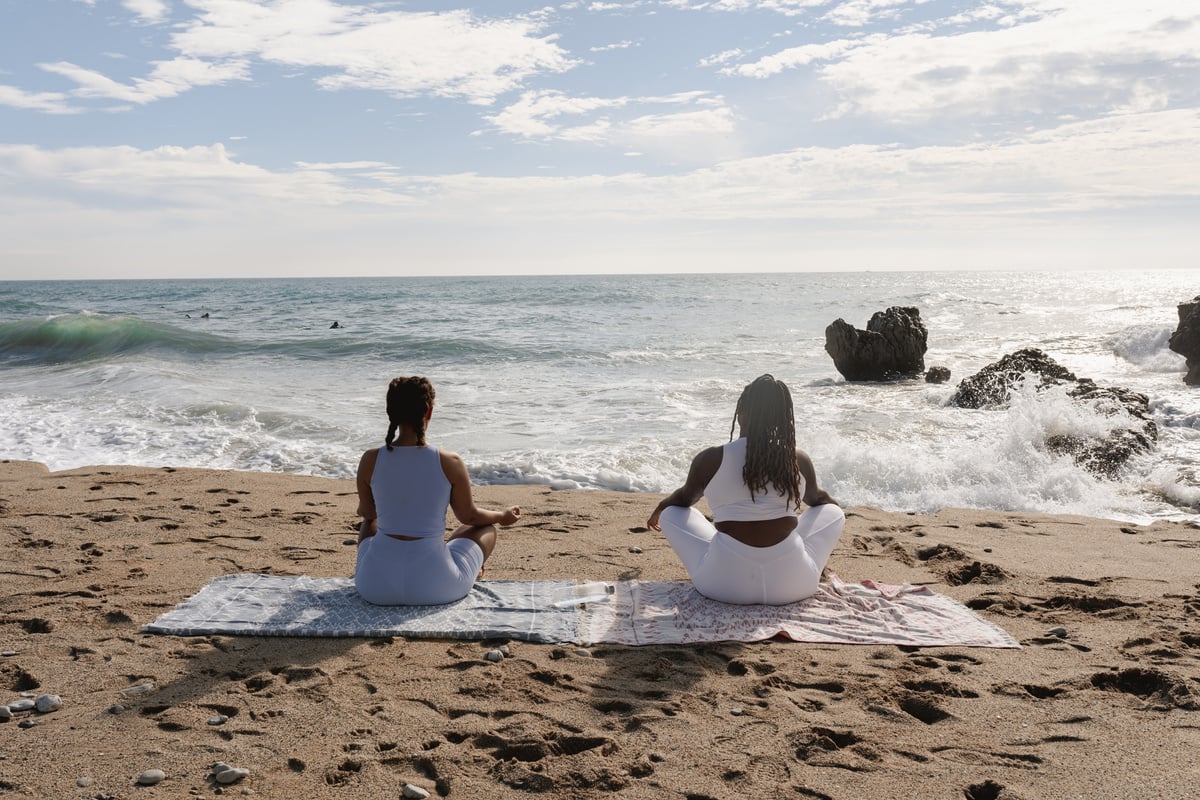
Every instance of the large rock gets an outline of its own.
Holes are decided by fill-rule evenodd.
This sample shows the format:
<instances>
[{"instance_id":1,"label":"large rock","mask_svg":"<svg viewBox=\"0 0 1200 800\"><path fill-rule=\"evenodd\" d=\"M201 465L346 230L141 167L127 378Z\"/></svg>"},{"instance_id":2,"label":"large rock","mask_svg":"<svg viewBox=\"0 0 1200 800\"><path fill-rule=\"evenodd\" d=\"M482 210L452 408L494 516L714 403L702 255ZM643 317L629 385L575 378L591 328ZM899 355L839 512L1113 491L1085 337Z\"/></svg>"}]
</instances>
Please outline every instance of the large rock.
<instances>
[{"instance_id":1,"label":"large rock","mask_svg":"<svg viewBox=\"0 0 1200 800\"><path fill-rule=\"evenodd\" d=\"M1187 371L1183 381L1189 385L1200 385L1200 295L1191 301L1178 306L1179 325L1170 338L1168 345L1171 350L1186 357Z\"/></svg>"},{"instance_id":2,"label":"large rock","mask_svg":"<svg viewBox=\"0 0 1200 800\"><path fill-rule=\"evenodd\" d=\"M895 306L872 316L865 330L859 330L839 318L827 327L825 349L833 359L836 368L848 381L877 381L919 376L924 372L924 355L927 349L927 331L916 308Z\"/></svg>"},{"instance_id":3,"label":"large rock","mask_svg":"<svg viewBox=\"0 0 1200 800\"><path fill-rule=\"evenodd\" d=\"M1000 360L981 369L978 373L963 380L950 400L950 404L966 408L977 408L1006 405L1015 386L1027 376L1032 376L1039 389L1054 384L1077 381L1076 376L1038 349L1028 348L1004 356Z\"/></svg>"},{"instance_id":4,"label":"large rock","mask_svg":"<svg viewBox=\"0 0 1200 800\"><path fill-rule=\"evenodd\" d=\"M1084 403L1106 417L1125 417L1103 436L1060 434L1047 437L1046 445L1049 450L1070 455L1081 466L1099 475L1111 477L1116 475L1133 454L1152 450L1157 440L1157 426L1152 420L1147 396L1124 388L1097 386L1091 379L1081 379L1038 349L1026 349L1007 355L962 381L950 400L951 404L966 408L999 407L1007 404L1017 384L1032 377L1038 390L1055 385L1067 385L1066 394L1077 402Z\"/></svg>"}]
</instances>

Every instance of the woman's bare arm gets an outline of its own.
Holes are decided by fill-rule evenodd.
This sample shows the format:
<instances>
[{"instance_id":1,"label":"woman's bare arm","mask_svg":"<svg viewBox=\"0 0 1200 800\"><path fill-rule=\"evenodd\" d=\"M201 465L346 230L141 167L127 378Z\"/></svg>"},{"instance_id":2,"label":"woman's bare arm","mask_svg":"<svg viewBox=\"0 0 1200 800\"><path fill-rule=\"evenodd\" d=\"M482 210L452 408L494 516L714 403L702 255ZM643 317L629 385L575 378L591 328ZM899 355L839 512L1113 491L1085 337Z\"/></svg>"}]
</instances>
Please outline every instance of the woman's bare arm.
<instances>
[{"instance_id":1,"label":"woman's bare arm","mask_svg":"<svg viewBox=\"0 0 1200 800\"><path fill-rule=\"evenodd\" d=\"M472 494L470 478L465 464L457 454L441 451L440 455L443 472L451 484L450 506L456 518L464 525L479 526L496 524L507 526L514 524L521 517L521 508L516 506L502 511L495 511L476 507Z\"/></svg>"}]
</instances>

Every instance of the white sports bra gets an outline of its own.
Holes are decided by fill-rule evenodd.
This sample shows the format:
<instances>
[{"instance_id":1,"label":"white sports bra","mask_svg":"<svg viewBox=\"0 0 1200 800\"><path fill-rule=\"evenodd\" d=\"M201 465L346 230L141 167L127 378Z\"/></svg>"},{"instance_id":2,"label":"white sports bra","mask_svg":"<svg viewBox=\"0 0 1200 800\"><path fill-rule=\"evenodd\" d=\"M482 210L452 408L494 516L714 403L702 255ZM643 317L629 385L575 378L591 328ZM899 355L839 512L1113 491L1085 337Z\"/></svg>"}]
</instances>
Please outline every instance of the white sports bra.
<instances>
[{"instance_id":1,"label":"white sports bra","mask_svg":"<svg viewBox=\"0 0 1200 800\"><path fill-rule=\"evenodd\" d=\"M715 522L732 521L761 521L796 515L799 511L789 503L786 497L778 494L773 486L769 486L766 492L752 496L743 478L743 471L746 459L747 443L746 438L739 438L723 446L722 463L706 487L705 492ZM804 477L799 475L799 488L802 496L805 489Z\"/></svg>"}]
</instances>

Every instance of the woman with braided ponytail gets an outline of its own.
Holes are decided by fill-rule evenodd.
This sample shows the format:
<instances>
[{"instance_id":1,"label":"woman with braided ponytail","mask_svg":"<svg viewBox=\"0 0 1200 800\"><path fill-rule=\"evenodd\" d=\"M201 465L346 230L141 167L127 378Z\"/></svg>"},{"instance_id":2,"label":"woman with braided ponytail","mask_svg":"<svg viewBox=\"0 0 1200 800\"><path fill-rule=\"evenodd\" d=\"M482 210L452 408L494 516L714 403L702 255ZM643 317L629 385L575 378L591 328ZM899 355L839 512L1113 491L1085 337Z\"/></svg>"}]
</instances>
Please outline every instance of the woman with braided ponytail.
<instances>
[{"instance_id":1,"label":"woman with braided ponytail","mask_svg":"<svg viewBox=\"0 0 1200 800\"><path fill-rule=\"evenodd\" d=\"M783 604L798 601L813 594L846 520L833 497L819 487L811 459L796 447L793 406L788 386L767 374L746 386L738 402L729 444L705 449L694 458L685 483L661 501L648 519L649 528L662 531L682 561L697 591L713 600L738 604ZM708 497L713 523L693 507L704 495ZM740 437L733 440L733 427L740 426ZM801 502L810 507L800 513Z\"/></svg>"},{"instance_id":2,"label":"woman with braided ponytail","mask_svg":"<svg viewBox=\"0 0 1200 800\"><path fill-rule=\"evenodd\" d=\"M368 602L381 605L429 605L450 603L467 595L496 543L497 525L510 526L522 516L519 506L500 511L481 509L474 504L468 470L459 455L426 445L425 432L433 412L435 393L432 384L424 377L397 377L390 382L386 403L389 424L384 446L364 452L356 474L361 522L354 582L359 593ZM444 540L447 506L462 525Z\"/></svg>"}]
</instances>

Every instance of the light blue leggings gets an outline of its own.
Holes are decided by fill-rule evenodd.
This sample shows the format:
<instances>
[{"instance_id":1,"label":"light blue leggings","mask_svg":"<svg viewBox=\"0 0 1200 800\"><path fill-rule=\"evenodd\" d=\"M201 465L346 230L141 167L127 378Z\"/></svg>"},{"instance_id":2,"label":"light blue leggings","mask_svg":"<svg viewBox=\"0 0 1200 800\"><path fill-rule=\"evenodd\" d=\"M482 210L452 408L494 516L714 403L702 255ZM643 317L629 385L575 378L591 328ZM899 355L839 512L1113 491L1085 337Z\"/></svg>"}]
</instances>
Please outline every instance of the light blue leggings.
<instances>
[{"instance_id":1,"label":"light blue leggings","mask_svg":"<svg viewBox=\"0 0 1200 800\"><path fill-rule=\"evenodd\" d=\"M787 538L772 546L763 548L747 545L719 531L696 508L675 506L667 507L660 516L662 531L683 563L697 591L706 597L726 603L779 605L798 601L815 593L822 573L845 524L845 517L840 507L830 504L809 507L798 518L797 526Z\"/></svg>"},{"instance_id":2,"label":"light blue leggings","mask_svg":"<svg viewBox=\"0 0 1200 800\"><path fill-rule=\"evenodd\" d=\"M357 591L367 602L379 605L439 605L459 600L469 593L484 563L484 553L477 543L467 538L458 538L445 542L440 535L410 541L398 540L384 534L377 534L363 540L358 546L354 579Z\"/></svg>"}]
</instances>

